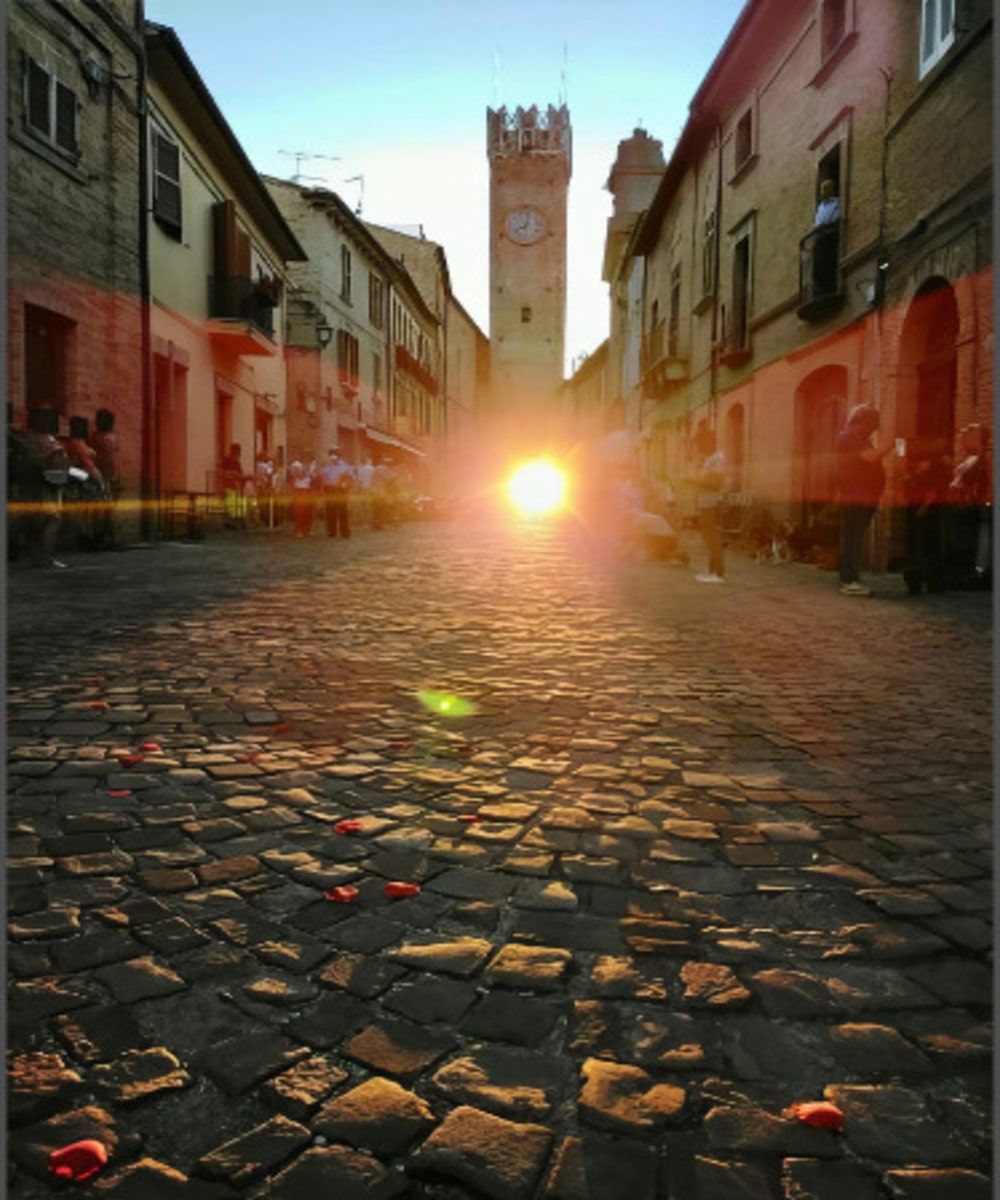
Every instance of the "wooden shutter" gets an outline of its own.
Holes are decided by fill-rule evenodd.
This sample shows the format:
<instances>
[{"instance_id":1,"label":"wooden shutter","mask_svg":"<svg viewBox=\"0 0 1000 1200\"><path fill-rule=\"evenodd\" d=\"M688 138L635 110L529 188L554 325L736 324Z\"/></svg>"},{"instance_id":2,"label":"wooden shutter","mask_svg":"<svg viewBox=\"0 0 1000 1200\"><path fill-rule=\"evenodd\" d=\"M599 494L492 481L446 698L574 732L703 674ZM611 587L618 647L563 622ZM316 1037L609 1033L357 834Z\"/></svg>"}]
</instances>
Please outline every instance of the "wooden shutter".
<instances>
[{"instance_id":1,"label":"wooden shutter","mask_svg":"<svg viewBox=\"0 0 1000 1200\"><path fill-rule=\"evenodd\" d=\"M213 237L214 245L213 270L216 278L227 278L233 275L236 258L236 233L235 204L233 200L223 200L213 205Z\"/></svg>"}]
</instances>

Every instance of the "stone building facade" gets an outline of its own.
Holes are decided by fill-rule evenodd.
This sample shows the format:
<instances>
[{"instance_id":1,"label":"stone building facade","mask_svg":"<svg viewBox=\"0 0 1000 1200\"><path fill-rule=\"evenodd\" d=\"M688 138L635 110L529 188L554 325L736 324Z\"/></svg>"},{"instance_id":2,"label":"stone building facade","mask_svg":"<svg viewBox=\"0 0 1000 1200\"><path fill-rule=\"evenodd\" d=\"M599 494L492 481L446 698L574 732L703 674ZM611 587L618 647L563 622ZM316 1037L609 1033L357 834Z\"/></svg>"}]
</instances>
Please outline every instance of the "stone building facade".
<instances>
[{"instance_id":1,"label":"stone building facade","mask_svg":"<svg viewBox=\"0 0 1000 1200\"><path fill-rule=\"evenodd\" d=\"M77 0L13 0L7 8L8 94L8 399L15 424L25 425L29 409L56 409L60 433L66 434L70 416L85 417L92 433L96 409L106 408L115 413L125 500L139 499L144 429L142 363L140 151L142 32L135 0L114 0L98 6Z\"/></svg>"},{"instance_id":2,"label":"stone building facade","mask_svg":"<svg viewBox=\"0 0 1000 1200\"><path fill-rule=\"evenodd\" d=\"M612 359L623 357L623 401L628 423L641 442L643 468L654 478L681 478L692 466L692 434L702 420L715 427L730 464L735 503L763 507L829 541L833 439L851 406L868 401L883 410L883 435L913 438L931 429L949 451L969 418L991 423L992 327L990 231L992 140L991 18L988 5L969 1L958 24L955 6L933 0L864 5L848 0L756 0L745 7L691 102L689 117L658 188L619 265L616 279L626 306L619 330L612 323ZM893 532L883 519L875 559L883 566L893 559ZM928 379L931 359L940 367L917 416L918 377ZM943 345L928 346L928 336L944 322ZM639 369L630 375L627 361L639 341ZM920 317L932 304L942 320ZM837 204L821 212L820 200L833 196Z\"/></svg>"}]
</instances>

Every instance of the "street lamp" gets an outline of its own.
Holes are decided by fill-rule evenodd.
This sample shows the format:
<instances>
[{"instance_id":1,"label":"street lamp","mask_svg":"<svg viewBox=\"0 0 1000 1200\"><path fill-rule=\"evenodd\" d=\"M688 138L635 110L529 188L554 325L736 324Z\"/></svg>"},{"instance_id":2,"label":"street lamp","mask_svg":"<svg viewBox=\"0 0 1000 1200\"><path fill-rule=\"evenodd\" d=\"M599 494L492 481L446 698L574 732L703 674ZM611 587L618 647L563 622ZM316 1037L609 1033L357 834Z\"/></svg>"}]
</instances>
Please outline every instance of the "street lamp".
<instances>
[{"instance_id":1,"label":"street lamp","mask_svg":"<svg viewBox=\"0 0 1000 1200\"><path fill-rule=\"evenodd\" d=\"M321 349L326 348L329 344L332 338L334 332L334 328L325 323L317 324L316 331L317 339Z\"/></svg>"}]
</instances>

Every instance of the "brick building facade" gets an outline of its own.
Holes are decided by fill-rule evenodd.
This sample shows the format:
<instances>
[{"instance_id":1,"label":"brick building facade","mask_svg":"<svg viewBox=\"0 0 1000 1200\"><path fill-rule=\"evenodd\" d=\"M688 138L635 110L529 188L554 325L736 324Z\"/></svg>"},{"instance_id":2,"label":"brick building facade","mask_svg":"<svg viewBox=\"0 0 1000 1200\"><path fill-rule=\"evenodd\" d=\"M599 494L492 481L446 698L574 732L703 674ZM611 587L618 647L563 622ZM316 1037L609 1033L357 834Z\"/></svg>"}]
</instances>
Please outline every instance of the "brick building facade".
<instances>
[{"instance_id":1,"label":"brick building facade","mask_svg":"<svg viewBox=\"0 0 1000 1200\"><path fill-rule=\"evenodd\" d=\"M133 0L108 0L107 4L13 0L8 9L8 398L15 424L25 425L29 409L52 408L59 412L59 433L67 433L69 417L84 416L93 432L96 409L107 408L115 414L125 499L137 499L141 490L143 415L140 203L141 7Z\"/></svg>"}]
</instances>

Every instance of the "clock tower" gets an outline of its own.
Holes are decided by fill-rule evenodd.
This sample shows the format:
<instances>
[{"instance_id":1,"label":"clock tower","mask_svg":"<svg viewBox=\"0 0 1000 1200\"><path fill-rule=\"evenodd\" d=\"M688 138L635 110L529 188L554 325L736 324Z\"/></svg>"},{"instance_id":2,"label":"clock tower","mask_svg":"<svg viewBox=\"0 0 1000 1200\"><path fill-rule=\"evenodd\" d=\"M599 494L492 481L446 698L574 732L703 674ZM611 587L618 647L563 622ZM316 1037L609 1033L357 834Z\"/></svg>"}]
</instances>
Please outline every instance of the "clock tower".
<instances>
[{"instance_id":1,"label":"clock tower","mask_svg":"<svg viewBox=\"0 0 1000 1200\"><path fill-rule=\"evenodd\" d=\"M525 417L530 413L539 418L554 407L554 392L563 379L567 249L567 203L571 164L571 127L567 106L549 106L544 114L536 108L487 110L487 135L490 172L490 341L493 405L498 416Z\"/></svg>"}]
</instances>

